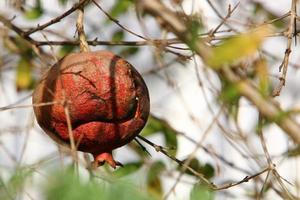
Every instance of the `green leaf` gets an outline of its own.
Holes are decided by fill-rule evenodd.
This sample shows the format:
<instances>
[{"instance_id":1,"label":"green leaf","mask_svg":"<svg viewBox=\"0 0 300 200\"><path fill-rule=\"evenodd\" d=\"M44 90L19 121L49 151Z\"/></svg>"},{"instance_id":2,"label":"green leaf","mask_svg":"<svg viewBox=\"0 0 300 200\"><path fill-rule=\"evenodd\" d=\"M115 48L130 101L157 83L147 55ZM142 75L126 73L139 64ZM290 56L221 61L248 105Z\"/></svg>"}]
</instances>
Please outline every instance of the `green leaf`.
<instances>
[{"instance_id":1,"label":"green leaf","mask_svg":"<svg viewBox=\"0 0 300 200\"><path fill-rule=\"evenodd\" d=\"M204 176L208 179L212 178L214 176L215 172L215 171L212 165L208 163L206 163L203 167L202 165L200 170L203 175L204 173Z\"/></svg>"},{"instance_id":2,"label":"green leaf","mask_svg":"<svg viewBox=\"0 0 300 200\"><path fill-rule=\"evenodd\" d=\"M199 161L197 160L199 159L193 158L190 162L188 166L189 166L195 170L198 171L201 169L201 165ZM194 174L189 171L187 169L186 172L187 173L191 175L192 175ZM185 162L186 162L186 158L185 160L182 161ZM181 166L178 166L179 169Z\"/></svg>"},{"instance_id":3,"label":"green leaf","mask_svg":"<svg viewBox=\"0 0 300 200\"><path fill-rule=\"evenodd\" d=\"M174 156L176 155L177 149L177 135L176 131L175 131L169 127L165 126L163 129L164 137L165 135L166 146L167 146L169 150L167 151L170 153Z\"/></svg>"},{"instance_id":4,"label":"green leaf","mask_svg":"<svg viewBox=\"0 0 300 200\"><path fill-rule=\"evenodd\" d=\"M123 48L120 52L119 54L123 57L127 57L132 56L138 53L139 49L138 47L125 47L127 48Z\"/></svg>"},{"instance_id":5,"label":"green leaf","mask_svg":"<svg viewBox=\"0 0 300 200\"><path fill-rule=\"evenodd\" d=\"M190 200L213 200L214 198L214 194L212 190L206 185L205 184L197 183L199 184L195 184L190 194Z\"/></svg>"},{"instance_id":6,"label":"green leaf","mask_svg":"<svg viewBox=\"0 0 300 200\"><path fill-rule=\"evenodd\" d=\"M115 18L124 13L129 9L129 7L134 5L134 0L117 0L114 5L110 11L110 15Z\"/></svg>"},{"instance_id":7,"label":"green leaf","mask_svg":"<svg viewBox=\"0 0 300 200\"><path fill-rule=\"evenodd\" d=\"M12 53L20 54L23 57L27 57L25 58L29 60L35 57L35 55L32 48L30 43L22 38L18 36L14 37L7 37L4 39L4 43L5 47L9 49Z\"/></svg>"},{"instance_id":8,"label":"green leaf","mask_svg":"<svg viewBox=\"0 0 300 200\"><path fill-rule=\"evenodd\" d=\"M198 39L199 39L199 35L200 31L202 28L203 27L199 20L195 19L191 19L193 20L189 20L187 23L188 28L190 36L189 38L190 38L187 43L187 45L192 49L190 50L194 50L196 48Z\"/></svg>"},{"instance_id":9,"label":"green leaf","mask_svg":"<svg viewBox=\"0 0 300 200\"><path fill-rule=\"evenodd\" d=\"M265 60L258 60L255 64L255 68L257 76L259 80L258 87L259 90L262 95L262 96L266 97L270 95L271 91L271 86L269 81L268 68Z\"/></svg>"},{"instance_id":10,"label":"green leaf","mask_svg":"<svg viewBox=\"0 0 300 200\"><path fill-rule=\"evenodd\" d=\"M154 195L158 198L161 198L163 194L163 191L160 178L161 173L166 169L165 164L161 161L155 161L151 166L148 173L147 180L147 186L148 192L153 194Z\"/></svg>"},{"instance_id":11,"label":"green leaf","mask_svg":"<svg viewBox=\"0 0 300 200\"><path fill-rule=\"evenodd\" d=\"M148 152L146 151L147 149L144 150L143 147L142 147L136 142L132 142L127 145L136 153L136 154L140 156L140 158L144 158L145 157L150 156ZM145 145L144 147L146 148Z\"/></svg>"},{"instance_id":12,"label":"green leaf","mask_svg":"<svg viewBox=\"0 0 300 200\"><path fill-rule=\"evenodd\" d=\"M250 55L256 52L259 47L268 33L269 32L267 28L263 27L254 31L243 34L238 35L224 41L223 43L216 47L212 49L212 55L208 60L208 64L213 68L219 68L225 65L229 65L242 58Z\"/></svg>"},{"instance_id":13,"label":"green leaf","mask_svg":"<svg viewBox=\"0 0 300 200\"><path fill-rule=\"evenodd\" d=\"M113 175L117 177L121 177L131 174L135 172L141 167L143 163L139 161L140 162L136 162L128 163L123 167L119 168L113 172Z\"/></svg>"},{"instance_id":14,"label":"green leaf","mask_svg":"<svg viewBox=\"0 0 300 200\"><path fill-rule=\"evenodd\" d=\"M63 45L60 49L58 53L59 57L63 57L68 54L72 52L75 48L75 46L71 45Z\"/></svg>"},{"instance_id":15,"label":"green leaf","mask_svg":"<svg viewBox=\"0 0 300 200\"><path fill-rule=\"evenodd\" d=\"M30 20L34 20L37 19L42 16L43 12L44 12L42 6L42 5L40 0L36 0L36 3L35 8L34 6L31 10L27 10L25 13L25 17Z\"/></svg>"},{"instance_id":16,"label":"green leaf","mask_svg":"<svg viewBox=\"0 0 300 200\"><path fill-rule=\"evenodd\" d=\"M25 182L27 178L31 176L33 172L33 170L29 168L20 168L19 170L18 168L10 179L8 183L9 186L10 184L10 188L14 190L18 190L22 188L24 186L24 182Z\"/></svg>"},{"instance_id":17,"label":"green leaf","mask_svg":"<svg viewBox=\"0 0 300 200\"><path fill-rule=\"evenodd\" d=\"M64 6L65 6L68 1L69 0L59 0L59 3Z\"/></svg>"},{"instance_id":18,"label":"green leaf","mask_svg":"<svg viewBox=\"0 0 300 200\"><path fill-rule=\"evenodd\" d=\"M221 100L227 103L231 104L233 102L237 102L239 100L240 96L240 94L238 89L236 85L236 84L231 83L227 82L225 82L223 86L223 88L221 92L219 97L220 97Z\"/></svg>"},{"instance_id":19,"label":"green leaf","mask_svg":"<svg viewBox=\"0 0 300 200\"><path fill-rule=\"evenodd\" d=\"M177 132L165 121L152 116L150 116L147 123L146 127L143 130L141 134L141 135L146 136L152 135L153 134L162 133L165 139L166 145L169 150L168 152L172 155L176 155L178 142L177 141Z\"/></svg>"},{"instance_id":20,"label":"green leaf","mask_svg":"<svg viewBox=\"0 0 300 200\"><path fill-rule=\"evenodd\" d=\"M107 191L106 191L108 198L102 198L106 200L110 199L115 200L113 199L120 200L154 200L155 198L141 187L139 186L141 185L134 185L131 183L123 181L119 181L110 186L109 190Z\"/></svg>"},{"instance_id":21,"label":"green leaf","mask_svg":"<svg viewBox=\"0 0 300 200\"><path fill-rule=\"evenodd\" d=\"M17 45L12 38L13 37L3 37L3 44L6 49L13 53L18 53L20 52Z\"/></svg>"},{"instance_id":22,"label":"green leaf","mask_svg":"<svg viewBox=\"0 0 300 200\"><path fill-rule=\"evenodd\" d=\"M289 110L285 110L287 111L282 111L277 113L273 118L269 119L271 122L279 123L283 121L282 120L290 117L293 112Z\"/></svg>"},{"instance_id":23,"label":"green leaf","mask_svg":"<svg viewBox=\"0 0 300 200\"><path fill-rule=\"evenodd\" d=\"M11 199L15 199L17 194L22 193L22 188L23 190L26 181L30 178L33 173L33 170L29 168L22 168L24 167L16 169L8 180L9 181L4 182L4 181L0 176L0 199L2 200Z\"/></svg>"},{"instance_id":24,"label":"green leaf","mask_svg":"<svg viewBox=\"0 0 300 200\"><path fill-rule=\"evenodd\" d=\"M106 200L110 199L127 200L127 199L134 200L151 200L153 199L150 194L146 193L146 191L142 190L140 186L136 186L129 182L120 180L116 181L112 180L111 182L85 181L81 180L69 170L64 173L51 173L53 174L49 180L47 178L47 182L44 188L45 192L44 193L46 200Z\"/></svg>"},{"instance_id":25,"label":"green leaf","mask_svg":"<svg viewBox=\"0 0 300 200\"><path fill-rule=\"evenodd\" d=\"M291 149L289 149L287 153L288 157L296 157L300 155L300 145L297 146Z\"/></svg>"},{"instance_id":26,"label":"green leaf","mask_svg":"<svg viewBox=\"0 0 300 200\"><path fill-rule=\"evenodd\" d=\"M236 84L229 82L225 80L222 80L222 89L220 94L219 95L219 100L225 105L228 110L229 114L236 119L238 113L239 107L239 101L241 97L239 90L239 89Z\"/></svg>"},{"instance_id":27,"label":"green leaf","mask_svg":"<svg viewBox=\"0 0 300 200\"><path fill-rule=\"evenodd\" d=\"M28 60L24 58L21 58L18 63L17 67L16 76L16 88L19 90L24 90L31 89L31 88L33 85L34 81L32 75L32 73L31 68L32 70L31 62Z\"/></svg>"},{"instance_id":28,"label":"green leaf","mask_svg":"<svg viewBox=\"0 0 300 200\"><path fill-rule=\"evenodd\" d=\"M273 20L278 18L278 16L273 14L272 12L268 11L268 10L267 6L266 9L263 4L259 2L257 2L253 4L253 9L254 7L253 13L253 17L259 16L260 20L262 16L264 16L266 17L265 22ZM281 19L282 20L277 20L273 21L272 25L273 25L277 28L284 28L286 25L285 20Z\"/></svg>"},{"instance_id":29,"label":"green leaf","mask_svg":"<svg viewBox=\"0 0 300 200\"><path fill-rule=\"evenodd\" d=\"M161 131L162 127L163 126L161 121L158 119L152 116L151 115L148 119L146 126L146 127L142 130L141 135L145 136L149 136L157 133L160 131Z\"/></svg>"},{"instance_id":30,"label":"green leaf","mask_svg":"<svg viewBox=\"0 0 300 200\"><path fill-rule=\"evenodd\" d=\"M104 188L100 187L101 186L90 182L85 184L80 182L78 178L68 171L67 173L55 174L54 177L52 176L47 185L45 195L47 200L57 200L61 199L66 200L78 200L82 199L87 200L96 200L96 196L98 196L100 200L101 199L105 199L106 194L105 193Z\"/></svg>"},{"instance_id":31,"label":"green leaf","mask_svg":"<svg viewBox=\"0 0 300 200\"><path fill-rule=\"evenodd\" d=\"M112 36L111 40L114 42L118 42L123 40L124 38L124 31L122 30L117 30L119 31L115 31Z\"/></svg>"},{"instance_id":32,"label":"green leaf","mask_svg":"<svg viewBox=\"0 0 300 200\"><path fill-rule=\"evenodd\" d=\"M195 171L199 172L204 175L205 178L209 179L213 177L215 172L215 171L212 165L208 163L205 163L204 165L200 163L198 159L194 158L190 161L189 166L189 167L193 168ZM194 174L187 170L186 169L185 173L190 175L194 176ZM183 160L184 163L187 160ZM178 169L180 169L180 166L178 166Z\"/></svg>"}]
</instances>

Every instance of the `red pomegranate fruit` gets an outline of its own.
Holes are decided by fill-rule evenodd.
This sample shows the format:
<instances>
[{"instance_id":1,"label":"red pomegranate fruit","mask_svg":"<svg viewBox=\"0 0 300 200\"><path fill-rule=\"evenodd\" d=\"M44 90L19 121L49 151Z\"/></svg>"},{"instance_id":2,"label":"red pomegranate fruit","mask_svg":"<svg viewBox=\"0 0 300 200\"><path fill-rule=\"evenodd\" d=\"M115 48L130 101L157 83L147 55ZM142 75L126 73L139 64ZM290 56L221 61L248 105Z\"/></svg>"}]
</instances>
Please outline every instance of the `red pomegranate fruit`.
<instances>
[{"instance_id":1,"label":"red pomegranate fruit","mask_svg":"<svg viewBox=\"0 0 300 200\"><path fill-rule=\"evenodd\" d=\"M149 97L148 90L144 81L141 76L132 65L122 58L108 51L97 51L93 52L72 53L63 58L59 61L43 76L34 91L32 100L34 105L34 111L38 123L45 132L58 143L70 144L66 111L67 108L71 126L74 142L78 151L88 152L92 154L97 165L102 165L105 161L114 168L119 164L112 158L112 150L124 145L131 141L143 128L147 120L149 113Z\"/></svg>"}]
</instances>

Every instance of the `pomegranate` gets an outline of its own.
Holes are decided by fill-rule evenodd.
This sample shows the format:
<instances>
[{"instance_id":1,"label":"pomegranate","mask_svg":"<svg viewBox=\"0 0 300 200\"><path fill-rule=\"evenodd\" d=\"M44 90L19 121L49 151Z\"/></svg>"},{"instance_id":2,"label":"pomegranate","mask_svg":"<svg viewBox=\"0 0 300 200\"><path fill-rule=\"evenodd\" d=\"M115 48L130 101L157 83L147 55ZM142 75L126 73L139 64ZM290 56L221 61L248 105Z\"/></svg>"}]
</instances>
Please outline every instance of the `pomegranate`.
<instances>
[{"instance_id":1,"label":"pomegranate","mask_svg":"<svg viewBox=\"0 0 300 200\"><path fill-rule=\"evenodd\" d=\"M144 81L141 76L132 65L122 58L108 51L97 51L93 52L72 53L63 58L55 64L51 68L42 78L35 88L32 100L34 105L34 112L38 123L43 130L53 139L57 142L66 144L70 144L67 119L65 107L68 110L74 142L78 151L88 152L92 154L97 165L101 165L106 162L114 168L120 163L114 160L112 156L112 150L124 145L131 141L143 128L147 120L149 113L149 97L148 90Z\"/></svg>"}]
</instances>

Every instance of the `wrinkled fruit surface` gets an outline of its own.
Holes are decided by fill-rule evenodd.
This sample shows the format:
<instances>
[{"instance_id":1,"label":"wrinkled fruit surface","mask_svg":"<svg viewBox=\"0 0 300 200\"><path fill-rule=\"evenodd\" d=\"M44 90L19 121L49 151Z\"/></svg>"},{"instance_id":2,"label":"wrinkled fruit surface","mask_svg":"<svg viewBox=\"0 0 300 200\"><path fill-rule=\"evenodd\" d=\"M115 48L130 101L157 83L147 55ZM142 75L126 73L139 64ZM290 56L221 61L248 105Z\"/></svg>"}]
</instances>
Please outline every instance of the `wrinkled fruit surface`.
<instances>
[{"instance_id":1,"label":"wrinkled fruit surface","mask_svg":"<svg viewBox=\"0 0 300 200\"><path fill-rule=\"evenodd\" d=\"M120 57L108 51L98 51L96 52L87 52L70 54L62 59L51 68L43 77L37 86L33 94L33 104L41 106L35 106L34 110L38 123L45 132L53 139L57 142L69 144L70 142L65 108L67 108L70 118L73 137L78 150L86 152L92 153L96 162L100 164L107 162L115 168L117 163L112 156L112 150L121 146L131 141L139 133L146 123L149 113L149 97L147 88L142 78L132 65ZM53 102L51 105L43 105L40 103L48 103Z\"/></svg>"}]
</instances>

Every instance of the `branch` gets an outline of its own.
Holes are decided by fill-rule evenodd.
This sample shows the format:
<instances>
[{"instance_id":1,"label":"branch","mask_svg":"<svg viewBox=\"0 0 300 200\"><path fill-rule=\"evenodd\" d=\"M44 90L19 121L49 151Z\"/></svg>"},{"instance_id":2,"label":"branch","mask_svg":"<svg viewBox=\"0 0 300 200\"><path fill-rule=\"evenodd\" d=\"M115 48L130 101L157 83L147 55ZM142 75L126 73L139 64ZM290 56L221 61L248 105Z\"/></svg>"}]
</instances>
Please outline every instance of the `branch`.
<instances>
[{"instance_id":1,"label":"branch","mask_svg":"<svg viewBox=\"0 0 300 200\"><path fill-rule=\"evenodd\" d=\"M210 57L211 51L209 51L210 48L206 45L204 43L202 39L198 39L194 41L192 40L194 39L189 27L188 28L183 20L175 13L163 5L160 1L156 0L150 1L142 0L137 2L141 4L141 7L145 9L145 11L159 19L157 20L164 23L163 24L167 26L168 30L174 33L181 40L185 43L189 44L191 40L192 41L194 42L193 46L195 51L199 55L206 60Z\"/></svg>"},{"instance_id":2,"label":"branch","mask_svg":"<svg viewBox=\"0 0 300 200\"><path fill-rule=\"evenodd\" d=\"M0 13L0 21L8 28L14 31L20 36L31 43L35 45L35 40L33 40L30 36L26 34L27 33L12 23L11 20L9 20L2 15Z\"/></svg>"},{"instance_id":3,"label":"branch","mask_svg":"<svg viewBox=\"0 0 300 200\"><path fill-rule=\"evenodd\" d=\"M138 37L147 41L148 39L144 37L143 36L136 33L130 30L121 24L120 24L118 20L114 18L108 13L94 0L91 1L97 6L95 7L98 7L107 17L107 18L116 24L122 29Z\"/></svg>"},{"instance_id":4,"label":"branch","mask_svg":"<svg viewBox=\"0 0 300 200\"><path fill-rule=\"evenodd\" d=\"M296 143L300 144L300 125L289 115L280 118L284 112L276 102L272 99L263 97L258 90L249 81L241 79L231 68L221 67L220 72L227 80L237 85L240 94L245 97L254 104L261 114L270 120L274 122L293 139ZM160 1L156 0L148 1L142 0L138 2L141 3L143 8L149 13L163 21L175 35L185 43L189 43L191 40L191 36L184 22L172 11L163 5ZM202 58L203 62L207 64L211 54L210 47L206 45L202 40L198 38L195 42L194 51Z\"/></svg>"},{"instance_id":5,"label":"branch","mask_svg":"<svg viewBox=\"0 0 300 200\"><path fill-rule=\"evenodd\" d=\"M222 18L222 20L220 24L213 30L212 29L211 36L212 36L224 25L231 16L233 13L238 7L240 3L239 1L234 7L235 8L231 9L231 5L229 5L228 10L228 12L226 16L224 17L226 18ZM209 0L208 2L210 2Z\"/></svg>"},{"instance_id":6,"label":"branch","mask_svg":"<svg viewBox=\"0 0 300 200\"><path fill-rule=\"evenodd\" d=\"M78 37L80 49L81 52L86 52L90 51L90 49L86 40L86 38L84 30L84 19L83 21L84 15L84 10L83 6L80 6L78 9L78 15L76 25L77 31L78 33ZM88 2L90 0L86 1Z\"/></svg>"},{"instance_id":7,"label":"branch","mask_svg":"<svg viewBox=\"0 0 300 200\"><path fill-rule=\"evenodd\" d=\"M99 45L118 46L144 46L151 45L159 47L160 47L181 48L179 47L171 46L169 45L178 44L182 44L184 43L180 40L176 38L162 39L151 39L151 43L148 41L140 41L142 40L136 41L108 41L98 40L98 38L93 39L95 40L89 40L87 41L88 45L95 46ZM34 40L35 44L38 46L53 45L53 46L62 45L70 45L75 46L79 45L79 41L70 40L58 41L38 41ZM216 36L211 34L209 31L208 33L200 34L199 37L200 38L204 40L211 41L222 40L235 37L235 35ZM267 37L275 37L282 36L286 35L282 32L277 32L279 33L272 33L265 36ZM267 54L270 56L272 55Z\"/></svg>"},{"instance_id":8,"label":"branch","mask_svg":"<svg viewBox=\"0 0 300 200\"><path fill-rule=\"evenodd\" d=\"M290 115L282 116L286 114L272 98L267 98L263 97L257 89L247 80L243 80L235 74L232 70L228 68L223 68L223 75L231 82L235 83L241 95L245 97L254 104L261 114L268 119L274 122L291 137L296 143L300 144L300 126Z\"/></svg>"},{"instance_id":9,"label":"branch","mask_svg":"<svg viewBox=\"0 0 300 200\"><path fill-rule=\"evenodd\" d=\"M80 0L79 3L74 4L72 7L61 15L47 22L42 25L37 25L37 27L29 30L26 32L25 33L26 36L28 36L35 32L42 30L49 26L54 24L60 21L64 18L71 14L79 8L85 5L89 0Z\"/></svg>"},{"instance_id":10,"label":"branch","mask_svg":"<svg viewBox=\"0 0 300 200\"><path fill-rule=\"evenodd\" d=\"M182 167L189 171L196 176L206 183L211 189L216 190L222 190L230 188L249 181L250 180L268 171L272 170L272 168L268 167L259 172L249 176L246 176L241 180L237 182L233 183L229 183L221 186L217 186L204 177L204 175L198 172L184 162L171 155L166 151L165 151L163 147L155 144L142 136L138 135L136 137L140 139L154 148L157 152L161 152Z\"/></svg>"},{"instance_id":11,"label":"branch","mask_svg":"<svg viewBox=\"0 0 300 200\"><path fill-rule=\"evenodd\" d=\"M204 175L198 172L192 168L190 166L186 165L186 163L171 155L166 151L164 149L162 146L157 145L143 137L144 136L139 135L135 136L151 146L158 152L160 152L168 157L172 160L176 162L179 165L183 167L199 178L203 181L209 186L213 189L217 188L216 186L207 179L204 176Z\"/></svg>"},{"instance_id":12,"label":"branch","mask_svg":"<svg viewBox=\"0 0 300 200\"><path fill-rule=\"evenodd\" d=\"M283 87L285 84L286 76L288 68L289 62L289 57L291 52L292 52L291 48L292 42L293 37L295 36L295 43L296 41L296 37L297 33L296 26L297 15L296 10L296 0L292 0L292 2L290 14L290 18L289 27L287 33L287 46L285 52L284 58L280 66L279 65L279 69L280 73L282 70L282 74L280 78L278 79L280 80L279 85L275 88L273 92L273 96L279 96Z\"/></svg>"},{"instance_id":13,"label":"branch","mask_svg":"<svg viewBox=\"0 0 300 200\"><path fill-rule=\"evenodd\" d=\"M41 60L45 61L47 59L45 59L46 57L41 58L41 55L46 55L46 54L42 49L38 47L37 42L28 35L25 34L27 33L13 23L11 21L13 20L8 20L7 18L0 14L0 22L1 22L9 29L13 30L15 32L22 38L28 42L29 42L34 52L39 56Z\"/></svg>"}]
</instances>

